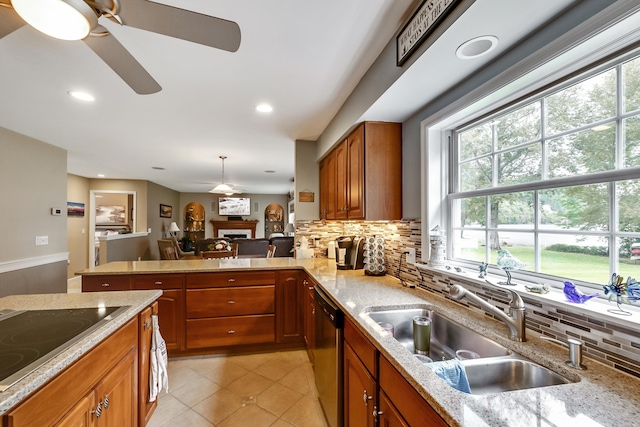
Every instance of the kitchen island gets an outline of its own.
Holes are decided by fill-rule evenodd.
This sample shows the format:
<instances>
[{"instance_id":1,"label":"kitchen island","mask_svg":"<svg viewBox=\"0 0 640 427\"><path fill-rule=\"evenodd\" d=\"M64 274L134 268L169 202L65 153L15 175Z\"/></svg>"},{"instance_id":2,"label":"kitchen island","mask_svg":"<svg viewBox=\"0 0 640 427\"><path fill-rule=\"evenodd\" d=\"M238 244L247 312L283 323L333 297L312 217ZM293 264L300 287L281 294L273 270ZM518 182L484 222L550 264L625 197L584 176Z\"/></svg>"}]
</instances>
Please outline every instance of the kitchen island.
<instances>
[{"instance_id":1,"label":"kitchen island","mask_svg":"<svg viewBox=\"0 0 640 427\"><path fill-rule=\"evenodd\" d=\"M371 344L382 366L390 365L435 412L446 424L454 426L498 426L583 425L602 426L639 425L640 415L635 396L640 395L640 380L610 368L591 359L585 359L587 371L579 371L568 368L564 363L568 355L567 349L541 340L530 332L526 343L509 341L506 325L487 316L479 315L440 295L422 290L405 288L396 278L390 276L376 277L364 276L363 270L353 271L337 270L333 260L320 259L300 260L282 258L276 259L161 261L124 262L95 267L82 272L85 276L183 274L265 271L303 271L333 299L345 313L346 320ZM507 348L560 374L572 382L568 384L484 395L471 395L452 389L393 338L386 335L376 323L370 321L365 312L383 308L426 307L479 332Z\"/></svg>"},{"instance_id":2,"label":"kitchen island","mask_svg":"<svg viewBox=\"0 0 640 427\"><path fill-rule=\"evenodd\" d=\"M127 400L112 397L112 401L126 407L127 412L117 412L135 420L127 425L137 425L138 407L139 366L148 366L148 355L140 352L142 348L148 352L148 345L139 334L139 319L143 312L152 313L150 308L161 294L158 290L148 291L118 292L104 292L89 294L53 294L8 296L0 299L0 310L45 310L123 307L116 315L102 323L79 341L70 345L0 393L0 413L3 417L3 425L21 426L26 425L54 425L64 416L90 417L96 406L96 394L109 385L115 374L122 374L116 380L127 379L114 384L125 389ZM112 407L110 413L103 416L103 420L112 419L111 423L99 425L117 425L116 410ZM147 390L146 384L141 390Z\"/></svg>"}]
</instances>

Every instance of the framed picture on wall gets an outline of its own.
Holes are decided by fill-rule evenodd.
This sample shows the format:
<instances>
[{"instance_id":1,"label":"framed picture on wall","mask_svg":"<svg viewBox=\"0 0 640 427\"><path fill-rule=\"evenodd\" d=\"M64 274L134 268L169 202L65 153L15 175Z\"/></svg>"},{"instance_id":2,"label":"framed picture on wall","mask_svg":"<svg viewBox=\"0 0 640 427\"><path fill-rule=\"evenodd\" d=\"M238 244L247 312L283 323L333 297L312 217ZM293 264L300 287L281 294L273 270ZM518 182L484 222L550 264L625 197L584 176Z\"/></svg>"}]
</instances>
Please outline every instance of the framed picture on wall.
<instances>
[{"instance_id":1,"label":"framed picture on wall","mask_svg":"<svg viewBox=\"0 0 640 427\"><path fill-rule=\"evenodd\" d=\"M67 204L67 215L70 216L84 217L85 207L85 203L69 202Z\"/></svg>"},{"instance_id":2,"label":"framed picture on wall","mask_svg":"<svg viewBox=\"0 0 640 427\"><path fill-rule=\"evenodd\" d=\"M161 204L160 205L160 217L165 218L171 218L172 216L172 206Z\"/></svg>"}]
</instances>

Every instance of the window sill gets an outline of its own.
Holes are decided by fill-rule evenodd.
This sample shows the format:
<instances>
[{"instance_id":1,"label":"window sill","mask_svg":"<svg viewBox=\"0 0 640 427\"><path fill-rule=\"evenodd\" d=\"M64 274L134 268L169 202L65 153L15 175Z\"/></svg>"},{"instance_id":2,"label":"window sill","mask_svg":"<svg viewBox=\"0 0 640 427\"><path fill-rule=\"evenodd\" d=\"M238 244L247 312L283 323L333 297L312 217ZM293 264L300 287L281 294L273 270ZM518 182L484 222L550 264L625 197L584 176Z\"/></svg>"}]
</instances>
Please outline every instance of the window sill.
<instances>
[{"instance_id":1,"label":"window sill","mask_svg":"<svg viewBox=\"0 0 640 427\"><path fill-rule=\"evenodd\" d=\"M497 282L505 280L505 276L498 276L494 274L487 274L486 279L479 279L477 271L471 272L463 268L458 272L454 270L430 266L426 264L416 263L415 266L418 270L425 271L445 276L452 280L461 279L474 284L484 286L491 285L496 288L512 289L518 292L522 297L545 304L550 304L574 312L611 321L634 328L640 327L640 307L629 304L622 304L621 308L633 314L631 316L615 315L607 310L617 308L615 301L609 301L603 298L595 298L582 304L568 302L562 290L550 287L549 293L543 294L530 292L525 289L525 284L531 287L538 284L518 279L512 279L517 284L508 287L497 285ZM593 293L586 290L585 293ZM600 290L600 295L604 294Z\"/></svg>"}]
</instances>

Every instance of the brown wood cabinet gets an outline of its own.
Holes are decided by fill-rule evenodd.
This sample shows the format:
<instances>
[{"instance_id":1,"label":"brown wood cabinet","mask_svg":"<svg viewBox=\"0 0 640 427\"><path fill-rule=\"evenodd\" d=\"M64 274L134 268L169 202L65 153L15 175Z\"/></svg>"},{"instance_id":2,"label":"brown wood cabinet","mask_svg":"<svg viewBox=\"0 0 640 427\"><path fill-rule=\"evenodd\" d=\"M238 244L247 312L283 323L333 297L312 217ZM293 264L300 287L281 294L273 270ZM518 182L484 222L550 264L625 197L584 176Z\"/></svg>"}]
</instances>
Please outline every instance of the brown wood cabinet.
<instances>
[{"instance_id":1,"label":"brown wood cabinet","mask_svg":"<svg viewBox=\"0 0 640 427\"><path fill-rule=\"evenodd\" d=\"M139 355L138 364L139 368L138 385L139 407L138 412L139 426L145 426L150 419L157 405L157 400L153 402L149 402L150 392L149 384L150 368L150 354L152 335L152 321L151 316L158 313L158 302L142 311L139 315L138 334L138 341Z\"/></svg>"},{"instance_id":2,"label":"brown wood cabinet","mask_svg":"<svg viewBox=\"0 0 640 427\"><path fill-rule=\"evenodd\" d=\"M184 274L166 274L162 275L131 275L132 289L137 290L146 290L161 289L163 292L162 296L157 300L158 304L157 310L159 327L162 335L165 340L168 350L182 350L184 347L184 295L183 291L184 283Z\"/></svg>"},{"instance_id":3,"label":"brown wood cabinet","mask_svg":"<svg viewBox=\"0 0 640 427\"><path fill-rule=\"evenodd\" d=\"M429 427L447 427L442 419L424 399L375 347L361 331L349 320L345 318L344 335L345 339L344 360L344 427L374 426L379 420L380 426L393 427L422 426Z\"/></svg>"},{"instance_id":4,"label":"brown wood cabinet","mask_svg":"<svg viewBox=\"0 0 640 427\"><path fill-rule=\"evenodd\" d=\"M349 136L331 151L320 163L320 217L324 219L350 220L357 219L380 220L399 220L402 215L402 126L398 123L372 122L363 122Z\"/></svg>"},{"instance_id":5,"label":"brown wood cabinet","mask_svg":"<svg viewBox=\"0 0 640 427\"><path fill-rule=\"evenodd\" d=\"M106 275L102 276L82 276L82 292L118 291L131 290L131 281L129 275Z\"/></svg>"},{"instance_id":6,"label":"brown wood cabinet","mask_svg":"<svg viewBox=\"0 0 640 427\"><path fill-rule=\"evenodd\" d=\"M303 273L303 287L306 287L304 298L305 299L304 306L304 338L308 355L311 362L314 363L315 357L314 353L315 349L315 299L314 288L315 284L311 278L305 273Z\"/></svg>"},{"instance_id":7,"label":"brown wood cabinet","mask_svg":"<svg viewBox=\"0 0 640 427\"><path fill-rule=\"evenodd\" d=\"M138 391L137 387L138 363L138 319L137 316L107 338L100 344L7 413L4 418L3 425L11 427L34 426L42 427L53 426L134 426L138 424ZM96 412L99 406L101 413L99 419Z\"/></svg>"},{"instance_id":8,"label":"brown wood cabinet","mask_svg":"<svg viewBox=\"0 0 640 427\"><path fill-rule=\"evenodd\" d=\"M302 343L304 340L304 297L307 290L302 279L303 273L296 270L288 270L286 271L278 271L277 276L277 301L278 307L277 312L281 314L277 319L276 341L279 343L292 342L297 342Z\"/></svg>"}]
</instances>

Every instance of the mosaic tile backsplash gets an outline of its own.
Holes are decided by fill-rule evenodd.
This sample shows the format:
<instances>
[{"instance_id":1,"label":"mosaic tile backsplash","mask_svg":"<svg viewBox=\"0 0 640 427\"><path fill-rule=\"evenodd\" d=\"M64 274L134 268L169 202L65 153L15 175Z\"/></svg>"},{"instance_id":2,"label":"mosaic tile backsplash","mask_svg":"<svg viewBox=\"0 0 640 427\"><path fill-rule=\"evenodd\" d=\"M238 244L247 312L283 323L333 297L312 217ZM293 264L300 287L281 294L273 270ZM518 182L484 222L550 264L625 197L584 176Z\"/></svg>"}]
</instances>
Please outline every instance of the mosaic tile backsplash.
<instances>
[{"instance_id":1,"label":"mosaic tile backsplash","mask_svg":"<svg viewBox=\"0 0 640 427\"><path fill-rule=\"evenodd\" d=\"M421 221L296 221L296 241L304 235L314 247L315 257L327 257L327 244L342 235L367 236L380 236L385 238L386 273L397 277L406 283L448 298L448 289L451 284L458 283L504 310L508 305L507 294L496 289L434 272L420 272L416 267L406 264L403 254L405 247L416 248L416 260L420 260L422 255L421 238ZM631 328L604 318L596 313L592 316L571 312L570 307L548 304L543 305L538 301L521 294L526 306L527 316L527 328L534 333L547 335L564 341L570 336L585 341L584 355L621 371L640 378L640 328ZM486 314L483 310L467 303L455 301L479 313Z\"/></svg>"}]
</instances>

